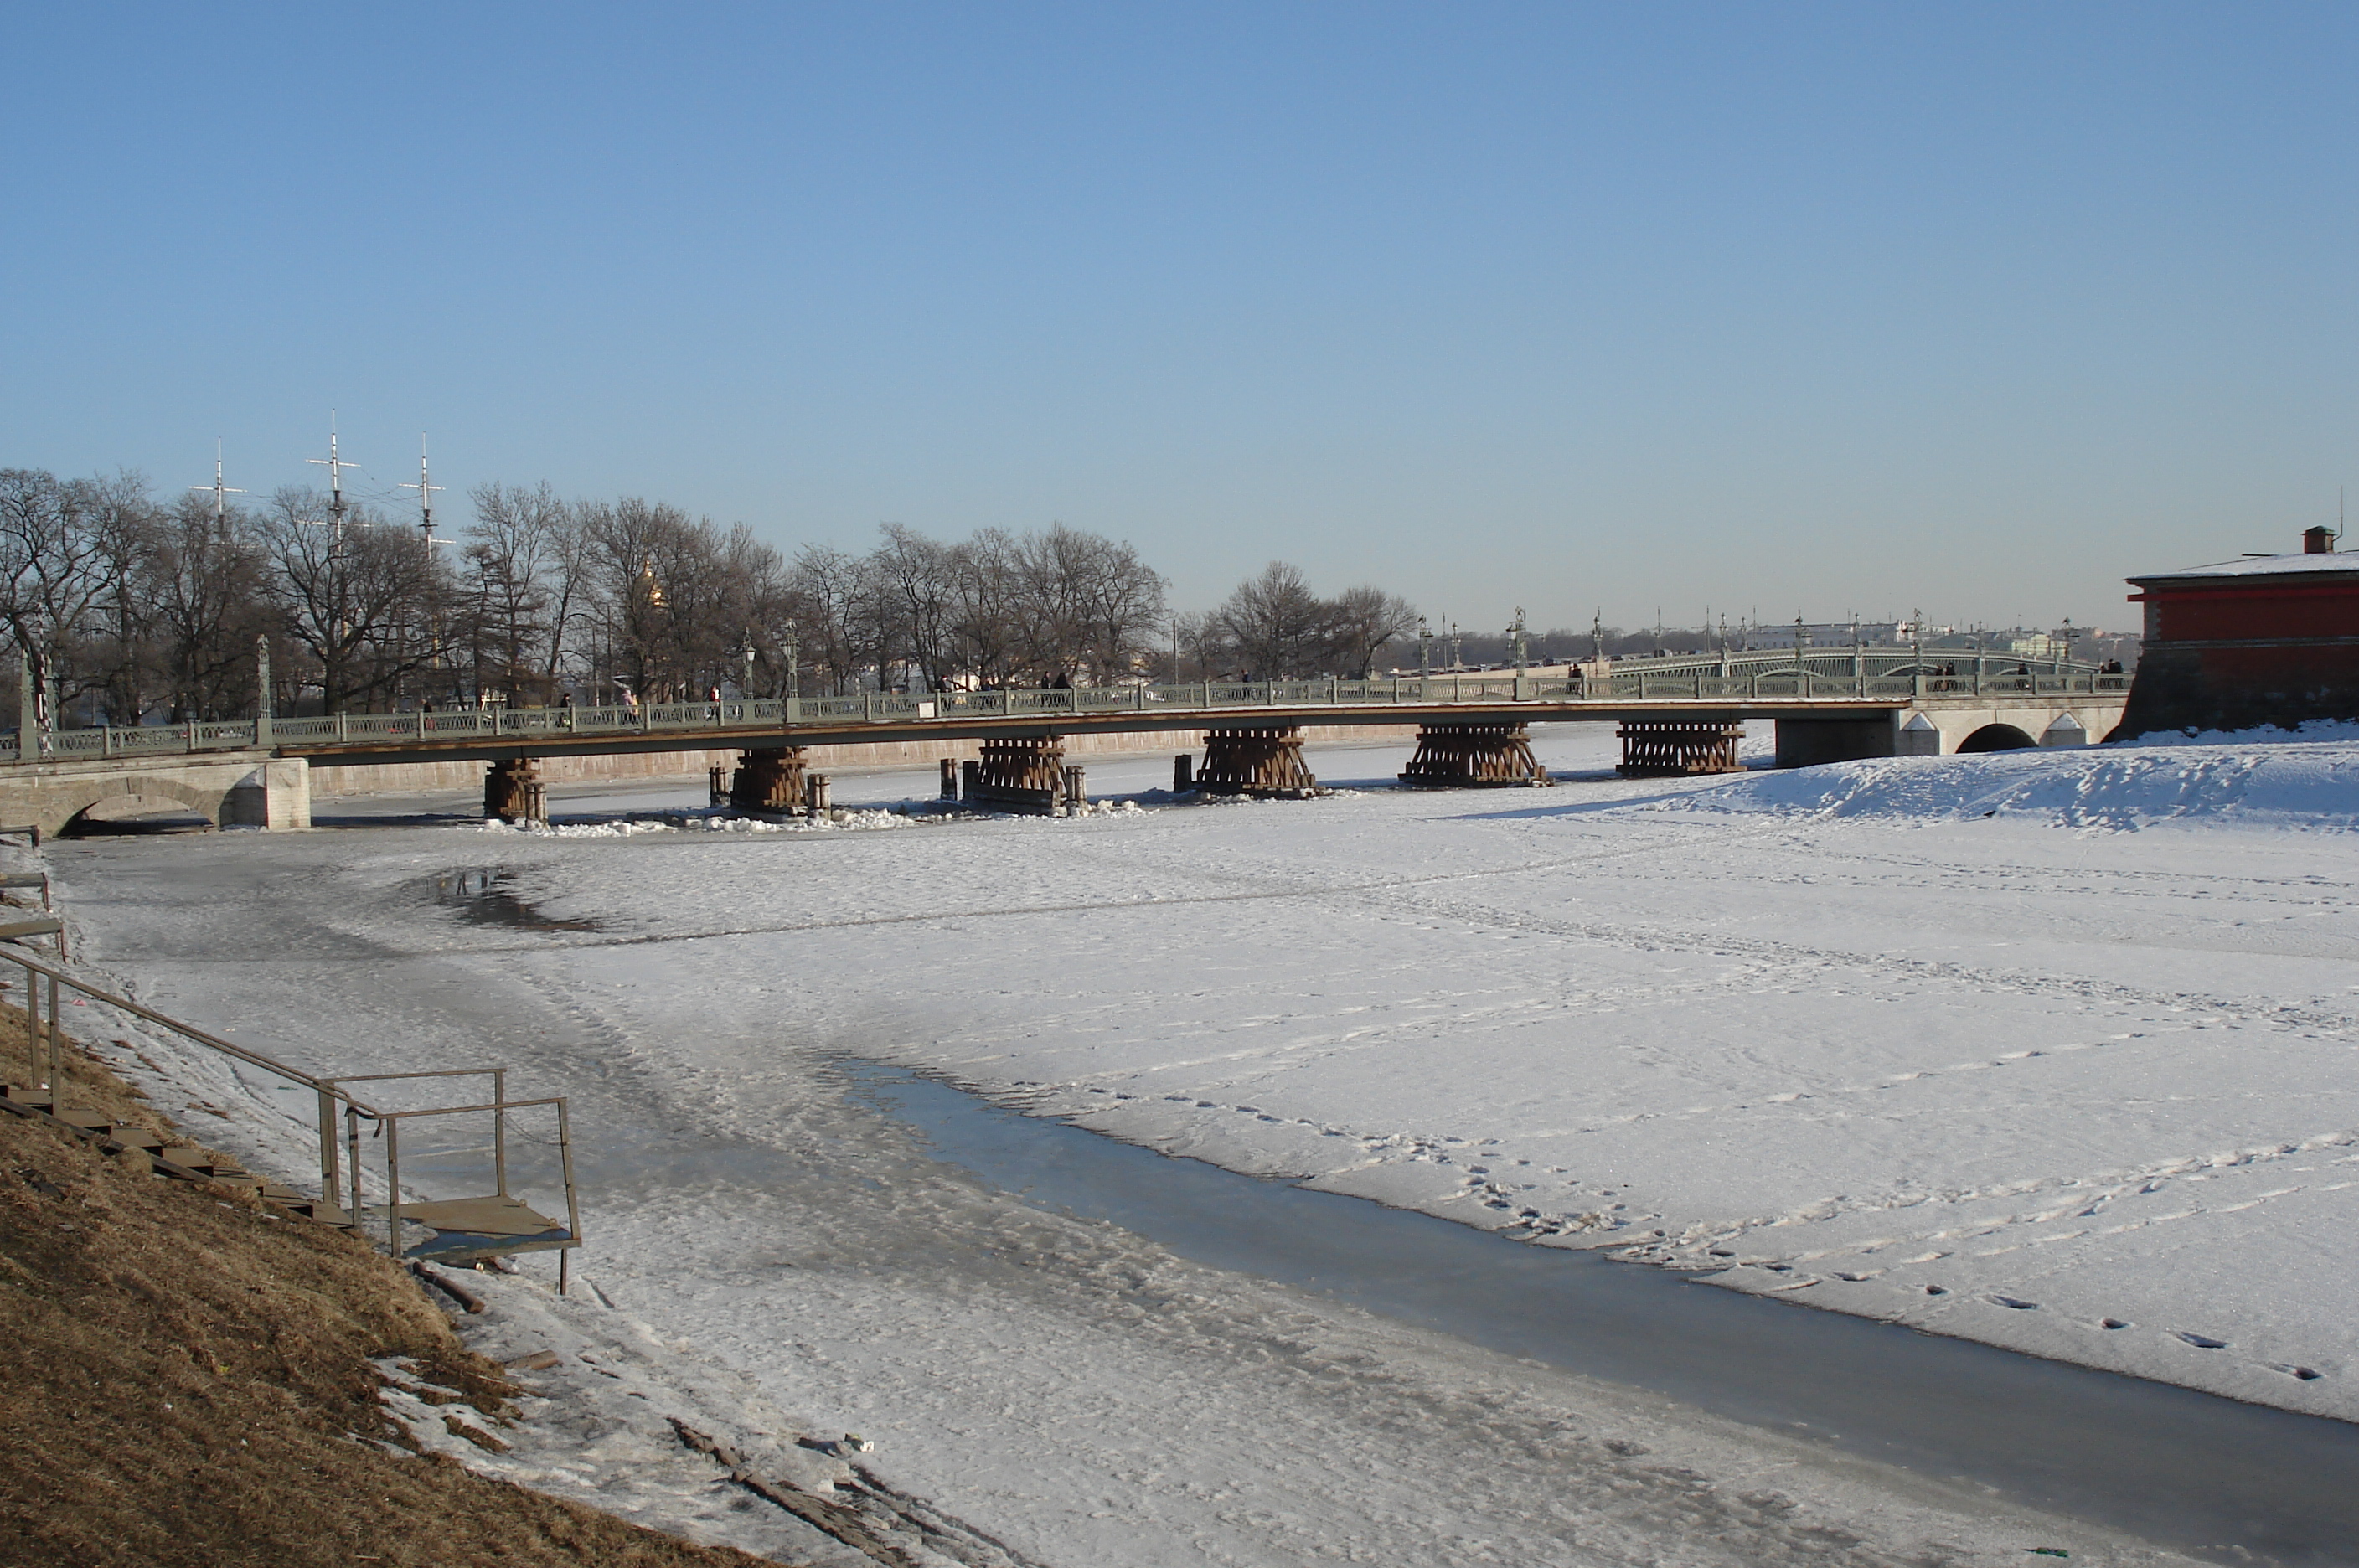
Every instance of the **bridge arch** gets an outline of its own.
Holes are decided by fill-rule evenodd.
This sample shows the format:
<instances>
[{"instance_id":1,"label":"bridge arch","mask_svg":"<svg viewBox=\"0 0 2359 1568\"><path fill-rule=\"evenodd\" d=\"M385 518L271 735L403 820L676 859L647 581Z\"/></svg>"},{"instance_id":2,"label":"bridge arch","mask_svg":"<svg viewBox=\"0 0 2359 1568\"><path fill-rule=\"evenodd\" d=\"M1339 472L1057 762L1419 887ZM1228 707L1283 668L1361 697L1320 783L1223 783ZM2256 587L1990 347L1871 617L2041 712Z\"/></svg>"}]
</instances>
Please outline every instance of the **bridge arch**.
<instances>
[{"instance_id":1,"label":"bridge arch","mask_svg":"<svg viewBox=\"0 0 2359 1568\"><path fill-rule=\"evenodd\" d=\"M1994 722L1974 730L1958 744L1957 752L1961 754L1993 752L2036 747L2039 744L2035 737L2014 724Z\"/></svg>"},{"instance_id":2,"label":"bridge arch","mask_svg":"<svg viewBox=\"0 0 2359 1568\"><path fill-rule=\"evenodd\" d=\"M154 773L91 780L65 802L63 833L71 833L104 816L103 809L136 801L153 802L159 809L177 804L217 825L222 822L227 789L190 784Z\"/></svg>"}]
</instances>

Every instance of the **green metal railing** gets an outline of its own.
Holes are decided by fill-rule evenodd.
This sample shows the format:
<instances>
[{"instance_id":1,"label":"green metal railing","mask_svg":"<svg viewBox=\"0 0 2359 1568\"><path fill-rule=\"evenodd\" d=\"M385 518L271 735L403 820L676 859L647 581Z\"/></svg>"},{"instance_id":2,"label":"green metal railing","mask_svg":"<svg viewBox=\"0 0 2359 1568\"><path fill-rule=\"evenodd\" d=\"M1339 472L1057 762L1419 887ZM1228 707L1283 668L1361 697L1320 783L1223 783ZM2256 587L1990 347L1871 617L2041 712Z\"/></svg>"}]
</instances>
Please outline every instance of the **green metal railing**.
<instances>
[{"instance_id":1,"label":"green metal railing","mask_svg":"<svg viewBox=\"0 0 2359 1568\"><path fill-rule=\"evenodd\" d=\"M1191 713L1241 720L1253 709L1615 704L1640 702L1864 701L1898 702L1954 696L2084 696L2125 692L2130 677L2069 661L2027 661L1989 656L1939 659L1901 653L1832 650L1625 661L1596 676L1493 671L1352 680L1231 681L724 701L627 706L514 708L495 705L429 712L357 713L228 723L59 730L39 735L28 748L15 735L0 737L0 763L143 757L262 748L298 753L358 746L462 744L490 738L564 740L661 735L692 741L699 732L826 725L974 723L975 719Z\"/></svg>"}]
</instances>

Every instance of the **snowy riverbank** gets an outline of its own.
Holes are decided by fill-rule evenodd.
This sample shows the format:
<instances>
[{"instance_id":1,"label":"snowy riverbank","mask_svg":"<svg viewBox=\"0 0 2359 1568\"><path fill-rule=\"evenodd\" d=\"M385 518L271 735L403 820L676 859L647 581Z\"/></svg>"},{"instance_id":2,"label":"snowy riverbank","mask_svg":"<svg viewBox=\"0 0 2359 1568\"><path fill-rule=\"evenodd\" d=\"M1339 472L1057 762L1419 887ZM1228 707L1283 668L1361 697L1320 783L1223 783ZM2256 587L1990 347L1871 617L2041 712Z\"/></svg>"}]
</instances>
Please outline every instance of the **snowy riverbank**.
<instances>
[{"instance_id":1,"label":"snowy riverbank","mask_svg":"<svg viewBox=\"0 0 2359 1568\"><path fill-rule=\"evenodd\" d=\"M2326 741L1908 761L1667 786L1594 779L1547 791L1432 795L1392 791L897 832L560 837L436 828L60 849L59 866L95 952L161 1006L354 1072L504 1055L538 1087L576 1094L594 1247L584 1269L625 1308L828 1426L877 1434L886 1474L1043 1561L1638 1561L1668 1534L1690 1561L1776 1562L1804 1550L1763 1487L1857 1539L1856 1561L1919 1559L1936 1539L1998 1557L2038 1544L2018 1519L1967 1519L1955 1496L1209 1269L979 1187L846 1098L831 1054L898 1062L1137 1142L1569 1246L1604 1246L1754 1290L2349 1419L2346 1230L2354 1214L2352 932L2359 839L2279 806L2304 768L2329 806L2359 746ZM495 866L555 931L469 923L433 899L437 875ZM2169 782L2239 768L2242 794L2165 811ZM1552 766L1603 766L1598 735L1543 737ZM1322 759L1322 776L1381 778L1397 762L1374 751ZM1614 1442L1657 1451L1625 1507L1630 1457Z\"/></svg>"}]
</instances>

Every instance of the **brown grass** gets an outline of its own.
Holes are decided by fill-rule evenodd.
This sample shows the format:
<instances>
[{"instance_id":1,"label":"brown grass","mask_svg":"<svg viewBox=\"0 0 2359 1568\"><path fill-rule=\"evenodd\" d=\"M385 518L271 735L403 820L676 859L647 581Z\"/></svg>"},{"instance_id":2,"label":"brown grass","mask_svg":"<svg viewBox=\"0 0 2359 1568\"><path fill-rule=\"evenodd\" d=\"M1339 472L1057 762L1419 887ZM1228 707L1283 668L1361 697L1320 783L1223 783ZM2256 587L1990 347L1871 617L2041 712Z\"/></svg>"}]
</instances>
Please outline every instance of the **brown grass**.
<instances>
[{"instance_id":1,"label":"brown grass","mask_svg":"<svg viewBox=\"0 0 2359 1568\"><path fill-rule=\"evenodd\" d=\"M701 1548L563 1501L471 1475L448 1459L390 1453L363 1439L398 1440L377 1401L373 1356L410 1356L424 1379L465 1390L486 1413L499 1414L509 1388L498 1367L467 1351L411 1278L345 1234L273 1214L255 1201L131 1171L62 1130L0 1112L0 1562L27 1564L412 1564L749 1565L763 1561L732 1550ZM70 1102L158 1127L158 1117L98 1062L71 1063ZM0 1007L0 1074L22 1082L22 1014Z\"/></svg>"}]
</instances>

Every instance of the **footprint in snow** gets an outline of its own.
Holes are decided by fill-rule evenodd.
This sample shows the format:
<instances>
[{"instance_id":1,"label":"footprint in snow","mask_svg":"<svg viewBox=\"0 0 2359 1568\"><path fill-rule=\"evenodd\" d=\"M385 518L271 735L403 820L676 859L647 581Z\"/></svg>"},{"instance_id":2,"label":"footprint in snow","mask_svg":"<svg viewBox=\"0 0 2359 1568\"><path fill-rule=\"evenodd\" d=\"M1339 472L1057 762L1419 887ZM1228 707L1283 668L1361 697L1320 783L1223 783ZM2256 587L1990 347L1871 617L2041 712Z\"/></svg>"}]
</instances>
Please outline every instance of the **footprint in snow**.
<instances>
[{"instance_id":1,"label":"footprint in snow","mask_svg":"<svg viewBox=\"0 0 2359 1568\"><path fill-rule=\"evenodd\" d=\"M2176 1334L2176 1337L2192 1346L2208 1349L2227 1347L2228 1342L2199 1334L2182 1331Z\"/></svg>"},{"instance_id":2,"label":"footprint in snow","mask_svg":"<svg viewBox=\"0 0 2359 1568\"><path fill-rule=\"evenodd\" d=\"M2269 1367L2302 1381L2319 1380L2323 1375L2315 1369L2306 1367L2286 1364L2270 1363Z\"/></svg>"},{"instance_id":3,"label":"footprint in snow","mask_svg":"<svg viewBox=\"0 0 2359 1568\"><path fill-rule=\"evenodd\" d=\"M2125 1329L2134 1326L2130 1322L2109 1317L2100 1319L2099 1326L2104 1330L2112 1331Z\"/></svg>"},{"instance_id":4,"label":"footprint in snow","mask_svg":"<svg viewBox=\"0 0 2359 1568\"><path fill-rule=\"evenodd\" d=\"M1991 1299L1995 1302L2009 1309L2024 1311L2038 1310L2038 1303L2016 1298L2003 1294L1994 1293Z\"/></svg>"}]
</instances>

